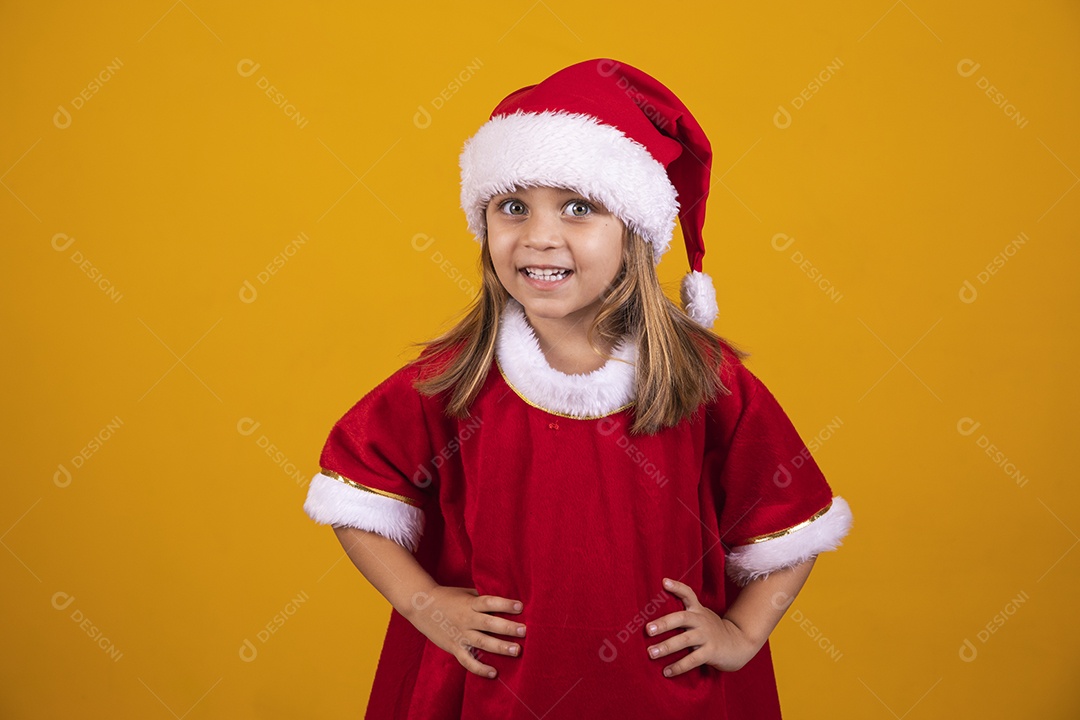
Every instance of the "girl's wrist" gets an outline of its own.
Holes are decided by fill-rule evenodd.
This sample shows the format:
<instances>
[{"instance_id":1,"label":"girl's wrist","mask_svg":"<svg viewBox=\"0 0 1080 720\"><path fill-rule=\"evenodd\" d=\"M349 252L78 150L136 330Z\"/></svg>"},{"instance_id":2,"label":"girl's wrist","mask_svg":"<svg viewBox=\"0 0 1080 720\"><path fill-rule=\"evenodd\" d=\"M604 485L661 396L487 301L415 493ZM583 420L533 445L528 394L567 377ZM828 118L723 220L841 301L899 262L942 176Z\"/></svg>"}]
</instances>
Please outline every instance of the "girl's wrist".
<instances>
[{"instance_id":1,"label":"girl's wrist","mask_svg":"<svg viewBox=\"0 0 1080 720\"><path fill-rule=\"evenodd\" d=\"M735 635L740 639L742 644L748 653L748 657L754 657L768 639L769 634L768 631L753 627L744 621L738 622L725 614L720 618L729 625Z\"/></svg>"},{"instance_id":2,"label":"girl's wrist","mask_svg":"<svg viewBox=\"0 0 1080 720\"><path fill-rule=\"evenodd\" d=\"M432 603L434 599L434 590L440 586L436 582L425 583L406 593L398 600L400 606L395 606L399 613L411 622L415 620L417 614L427 609Z\"/></svg>"}]
</instances>

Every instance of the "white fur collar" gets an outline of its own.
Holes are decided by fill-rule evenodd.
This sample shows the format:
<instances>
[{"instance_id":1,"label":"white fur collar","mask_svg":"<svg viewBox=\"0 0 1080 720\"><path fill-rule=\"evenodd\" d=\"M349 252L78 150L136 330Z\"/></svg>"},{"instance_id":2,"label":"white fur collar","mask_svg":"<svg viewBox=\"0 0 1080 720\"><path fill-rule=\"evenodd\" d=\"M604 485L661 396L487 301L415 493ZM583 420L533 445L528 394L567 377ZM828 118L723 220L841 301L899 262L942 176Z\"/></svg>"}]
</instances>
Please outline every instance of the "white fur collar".
<instances>
[{"instance_id":1,"label":"white fur collar","mask_svg":"<svg viewBox=\"0 0 1080 720\"><path fill-rule=\"evenodd\" d=\"M508 384L528 403L553 414L582 419L602 417L627 407L634 399L636 344L628 338L620 342L611 353L613 357L631 363L609 360L597 370L583 374L567 374L553 368L547 362L534 331L525 314L523 306L511 296L503 312L496 338L496 357L499 368Z\"/></svg>"}]
</instances>

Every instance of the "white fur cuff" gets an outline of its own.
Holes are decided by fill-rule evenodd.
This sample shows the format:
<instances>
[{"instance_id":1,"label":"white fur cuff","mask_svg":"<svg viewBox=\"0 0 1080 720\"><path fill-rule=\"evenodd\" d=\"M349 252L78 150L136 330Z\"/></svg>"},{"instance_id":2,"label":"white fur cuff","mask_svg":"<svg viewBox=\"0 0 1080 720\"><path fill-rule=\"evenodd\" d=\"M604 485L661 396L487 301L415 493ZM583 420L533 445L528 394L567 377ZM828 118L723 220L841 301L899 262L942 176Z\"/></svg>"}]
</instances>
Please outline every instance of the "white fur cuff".
<instances>
[{"instance_id":1,"label":"white fur cuff","mask_svg":"<svg viewBox=\"0 0 1080 720\"><path fill-rule=\"evenodd\" d=\"M413 552L417 550L423 530L424 520L423 510L408 503L378 494L355 488L320 472L314 476L310 484L304 507L305 512L319 524L353 527L373 532L393 540Z\"/></svg>"},{"instance_id":2,"label":"white fur cuff","mask_svg":"<svg viewBox=\"0 0 1080 720\"><path fill-rule=\"evenodd\" d=\"M727 555L727 572L740 586L780 569L799 564L822 552L834 550L841 545L841 540L848 532L852 523L852 516L849 504L841 497L835 496L829 510L806 526L779 537L733 548Z\"/></svg>"}]
</instances>

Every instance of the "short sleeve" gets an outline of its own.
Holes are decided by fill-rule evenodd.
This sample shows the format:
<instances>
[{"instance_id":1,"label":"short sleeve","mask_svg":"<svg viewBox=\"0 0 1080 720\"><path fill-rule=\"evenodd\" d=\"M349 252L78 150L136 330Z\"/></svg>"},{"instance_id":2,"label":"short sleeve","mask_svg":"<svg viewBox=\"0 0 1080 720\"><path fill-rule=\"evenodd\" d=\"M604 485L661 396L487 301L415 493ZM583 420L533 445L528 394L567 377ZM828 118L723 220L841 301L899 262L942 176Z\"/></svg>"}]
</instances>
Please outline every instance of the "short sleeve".
<instances>
[{"instance_id":1,"label":"short sleeve","mask_svg":"<svg viewBox=\"0 0 1080 720\"><path fill-rule=\"evenodd\" d=\"M424 508L430 496L433 479L427 469L433 456L421 394L411 385L414 374L407 365L388 378L362 398L335 423L323 447L320 458L320 471L312 478L304 506L305 512L318 523L359 528L388 537L413 552L417 550L424 526Z\"/></svg>"},{"instance_id":2,"label":"short sleeve","mask_svg":"<svg viewBox=\"0 0 1080 720\"><path fill-rule=\"evenodd\" d=\"M719 530L725 548L728 574L741 585L780 569L796 565L824 551L835 550L849 530L852 520L850 508L844 498L833 495L831 487L787 414L766 386L736 359L731 381L735 386L732 393L717 400L710 418L710 470L720 508Z\"/></svg>"}]
</instances>

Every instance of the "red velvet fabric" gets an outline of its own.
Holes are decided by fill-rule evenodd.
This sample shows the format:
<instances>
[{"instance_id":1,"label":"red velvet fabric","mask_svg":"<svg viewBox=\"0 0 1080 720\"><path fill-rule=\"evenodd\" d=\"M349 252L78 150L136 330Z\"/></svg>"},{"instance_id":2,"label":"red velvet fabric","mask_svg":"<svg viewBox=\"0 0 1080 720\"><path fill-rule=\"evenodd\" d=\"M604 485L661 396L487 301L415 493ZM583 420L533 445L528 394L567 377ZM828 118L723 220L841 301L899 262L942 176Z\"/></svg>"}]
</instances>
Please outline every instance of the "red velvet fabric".
<instances>
[{"instance_id":1,"label":"red velvet fabric","mask_svg":"<svg viewBox=\"0 0 1080 720\"><path fill-rule=\"evenodd\" d=\"M722 614L740 590L725 574L725 550L753 538L804 522L831 502L832 491L783 409L759 379L726 350L722 375L732 394L718 398L693 417L651 436L630 436L633 408L596 419L570 419L533 407L509 387L495 363L467 419L446 418L440 399L421 396L412 386L418 368L402 368L365 396L336 423L321 454L321 466L363 485L422 502L426 528L416 558L441 585L475 587L478 592L522 600L523 613L512 617L528 626L520 658L483 653L482 659L499 671L495 680L465 672L456 659L427 640L397 610L392 612L366 715L371 720L447 720L451 718L568 719L615 717L624 720L682 717L742 720L776 720L780 710L768 643L741 671L724 673L706 666L672 678L663 677L662 668L689 653L689 648L653 661L645 648L681 630L650 638L644 630L649 620L683 609L682 601L661 587L665 575L689 584L703 604Z\"/></svg>"}]
</instances>

